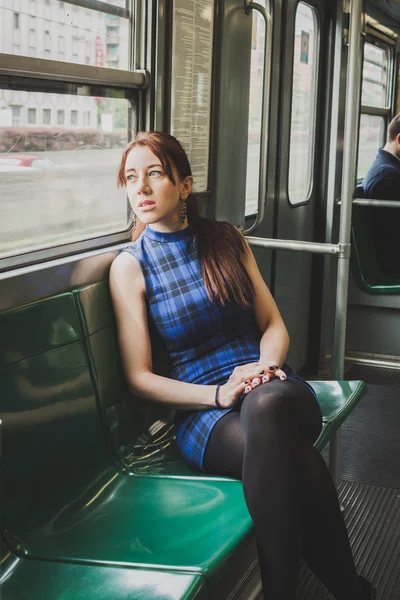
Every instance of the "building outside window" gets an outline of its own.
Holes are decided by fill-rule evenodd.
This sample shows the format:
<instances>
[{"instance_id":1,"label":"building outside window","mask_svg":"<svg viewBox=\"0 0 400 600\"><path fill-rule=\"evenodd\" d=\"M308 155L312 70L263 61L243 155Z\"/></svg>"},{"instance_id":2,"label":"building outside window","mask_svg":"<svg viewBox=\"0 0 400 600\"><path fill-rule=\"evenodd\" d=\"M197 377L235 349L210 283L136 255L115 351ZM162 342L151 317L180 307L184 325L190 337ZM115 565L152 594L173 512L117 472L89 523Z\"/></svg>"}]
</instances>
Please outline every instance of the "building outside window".
<instances>
[{"instance_id":1,"label":"building outside window","mask_svg":"<svg viewBox=\"0 0 400 600\"><path fill-rule=\"evenodd\" d=\"M78 111L76 110L71 110L71 125L77 125L78 123Z\"/></svg>"},{"instance_id":2,"label":"building outside window","mask_svg":"<svg viewBox=\"0 0 400 600\"><path fill-rule=\"evenodd\" d=\"M90 111L84 111L84 126L89 127L90 125L90 118L91 116Z\"/></svg>"},{"instance_id":3,"label":"building outside window","mask_svg":"<svg viewBox=\"0 0 400 600\"><path fill-rule=\"evenodd\" d=\"M14 13L13 16L14 29L19 29L20 25L20 22L19 17L20 17L19 13Z\"/></svg>"},{"instance_id":4,"label":"building outside window","mask_svg":"<svg viewBox=\"0 0 400 600\"><path fill-rule=\"evenodd\" d=\"M75 62L77 62L78 58L78 40L77 38L73 38L72 41L72 60Z\"/></svg>"},{"instance_id":5,"label":"building outside window","mask_svg":"<svg viewBox=\"0 0 400 600\"><path fill-rule=\"evenodd\" d=\"M90 64L91 58L91 46L89 41L86 41L85 44L85 62L86 64Z\"/></svg>"},{"instance_id":6,"label":"building outside window","mask_svg":"<svg viewBox=\"0 0 400 600\"><path fill-rule=\"evenodd\" d=\"M28 124L36 124L36 108L28 108Z\"/></svg>"},{"instance_id":7,"label":"building outside window","mask_svg":"<svg viewBox=\"0 0 400 600\"><path fill-rule=\"evenodd\" d=\"M44 36L44 46L45 50L50 50L51 48L51 40L50 31L48 30L46 30Z\"/></svg>"},{"instance_id":8,"label":"building outside window","mask_svg":"<svg viewBox=\"0 0 400 600\"><path fill-rule=\"evenodd\" d=\"M17 106L13 105L15 106L11 106L12 114L12 125L13 127L17 127L21 126L21 106Z\"/></svg>"},{"instance_id":9,"label":"building outside window","mask_svg":"<svg viewBox=\"0 0 400 600\"><path fill-rule=\"evenodd\" d=\"M63 124L64 126L65 118L65 114L64 110L58 110L57 113L57 124L62 126Z\"/></svg>"},{"instance_id":10,"label":"building outside window","mask_svg":"<svg viewBox=\"0 0 400 600\"><path fill-rule=\"evenodd\" d=\"M43 109L43 124L46 125L50 125L51 121L51 109Z\"/></svg>"},{"instance_id":11,"label":"building outside window","mask_svg":"<svg viewBox=\"0 0 400 600\"><path fill-rule=\"evenodd\" d=\"M59 59L61 60L65 60L65 39L63 36L59 36L58 41L58 47Z\"/></svg>"},{"instance_id":12,"label":"building outside window","mask_svg":"<svg viewBox=\"0 0 400 600\"><path fill-rule=\"evenodd\" d=\"M33 28L31 28L29 32L29 49L31 54L34 54L36 51L36 30Z\"/></svg>"}]
</instances>

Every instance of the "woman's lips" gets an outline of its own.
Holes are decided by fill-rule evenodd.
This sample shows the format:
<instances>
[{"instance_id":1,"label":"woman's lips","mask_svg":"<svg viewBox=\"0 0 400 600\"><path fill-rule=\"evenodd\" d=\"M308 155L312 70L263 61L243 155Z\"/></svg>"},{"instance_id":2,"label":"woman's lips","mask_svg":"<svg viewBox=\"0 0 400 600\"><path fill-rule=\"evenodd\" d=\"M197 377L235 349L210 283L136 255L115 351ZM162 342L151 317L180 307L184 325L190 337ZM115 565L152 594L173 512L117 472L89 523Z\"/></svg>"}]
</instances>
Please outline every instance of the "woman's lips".
<instances>
[{"instance_id":1,"label":"woman's lips","mask_svg":"<svg viewBox=\"0 0 400 600\"><path fill-rule=\"evenodd\" d=\"M148 201L150 200L139 203L138 208L143 211L147 211L153 209L155 206L155 202L153 201Z\"/></svg>"}]
</instances>

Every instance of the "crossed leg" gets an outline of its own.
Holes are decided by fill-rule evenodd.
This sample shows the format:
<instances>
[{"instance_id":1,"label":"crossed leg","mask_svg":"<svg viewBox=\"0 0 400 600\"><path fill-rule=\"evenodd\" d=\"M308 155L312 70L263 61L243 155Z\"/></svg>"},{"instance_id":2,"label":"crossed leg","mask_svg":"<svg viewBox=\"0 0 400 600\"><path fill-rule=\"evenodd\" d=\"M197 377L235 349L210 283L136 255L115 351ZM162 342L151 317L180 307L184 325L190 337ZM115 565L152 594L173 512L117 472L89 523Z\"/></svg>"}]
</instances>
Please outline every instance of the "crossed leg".
<instances>
[{"instance_id":1,"label":"crossed leg","mask_svg":"<svg viewBox=\"0 0 400 600\"><path fill-rule=\"evenodd\" d=\"M297 582L301 555L337 600L364 600L357 575L347 534L334 485L322 457L313 445L319 434L321 426L321 413L315 398L303 384L292 380L282 381L275 380L256 388L246 396L239 411L230 412L215 425L206 448L204 466L206 472L242 479L246 503L254 523L258 541L263 592L267 600L295 600Z\"/></svg>"}]
</instances>

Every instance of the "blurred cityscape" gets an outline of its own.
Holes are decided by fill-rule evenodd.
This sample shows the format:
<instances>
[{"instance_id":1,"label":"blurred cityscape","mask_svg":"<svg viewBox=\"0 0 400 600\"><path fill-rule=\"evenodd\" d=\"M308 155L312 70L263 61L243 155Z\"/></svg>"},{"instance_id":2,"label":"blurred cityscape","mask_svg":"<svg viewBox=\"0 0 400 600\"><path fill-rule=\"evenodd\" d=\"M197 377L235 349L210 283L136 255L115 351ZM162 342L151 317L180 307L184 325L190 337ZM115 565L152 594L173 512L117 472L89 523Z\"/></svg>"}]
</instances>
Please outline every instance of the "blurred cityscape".
<instances>
[{"instance_id":1,"label":"blurred cityscape","mask_svg":"<svg viewBox=\"0 0 400 600\"><path fill-rule=\"evenodd\" d=\"M129 52L129 20L109 14L84 8L58 0L0 0L0 53L10 54L118 69L127 69ZM82 96L66 96L55 94L36 93L27 95L23 92L0 89L0 128L66 128L70 129L83 128L99 128L107 133L128 125L124 115L115 112L109 99L105 99ZM123 6L124 0L109 0L108 4Z\"/></svg>"},{"instance_id":2,"label":"blurred cityscape","mask_svg":"<svg viewBox=\"0 0 400 600\"><path fill-rule=\"evenodd\" d=\"M131 105L125 98L91 97L88 86L81 86L67 94L41 91L23 91L8 89L6 83L0 91L0 218L3 226L0 251L2 256L97 236L126 229L129 215L125 190L118 190L116 186L116 174L121 153L128 140L128 113ZM129 19L94 10L84 8L59 0L0 0L0 53L115 69L128 69L129 45ZM124 6L125 0L107 0L109 5Z\"/></svg>"}]
</instances>

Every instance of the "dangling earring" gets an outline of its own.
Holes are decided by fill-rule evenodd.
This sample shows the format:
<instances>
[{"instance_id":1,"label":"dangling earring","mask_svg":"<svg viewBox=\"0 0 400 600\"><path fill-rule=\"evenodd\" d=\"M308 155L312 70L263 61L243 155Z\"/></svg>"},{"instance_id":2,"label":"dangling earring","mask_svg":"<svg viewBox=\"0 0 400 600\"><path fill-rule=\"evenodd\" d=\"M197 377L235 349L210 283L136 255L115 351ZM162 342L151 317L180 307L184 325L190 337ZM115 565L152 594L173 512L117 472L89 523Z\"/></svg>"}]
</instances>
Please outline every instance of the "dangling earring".
<instances>
[{"instance_id":1,"label":"dangling earring","mask_svg":"<svg viewBox=\"0 0 400 600\"><path fill-rule=\"evenodd\" d=\"M187 216L187 206L186 199L183 203L183 205L180 214L180 218L182 225L185 221Z\"/></svg>"},{"instance_id":2,"label":"dangling earring","mask_svg":"<svg viewBox=\"0 0 400 600\"><path fill-rule=\"evenodd\" d=\"M136 214L133 210L132 213L132 230L135 231L137 222L136 215Z\"/></svg>"}]
</instances>

